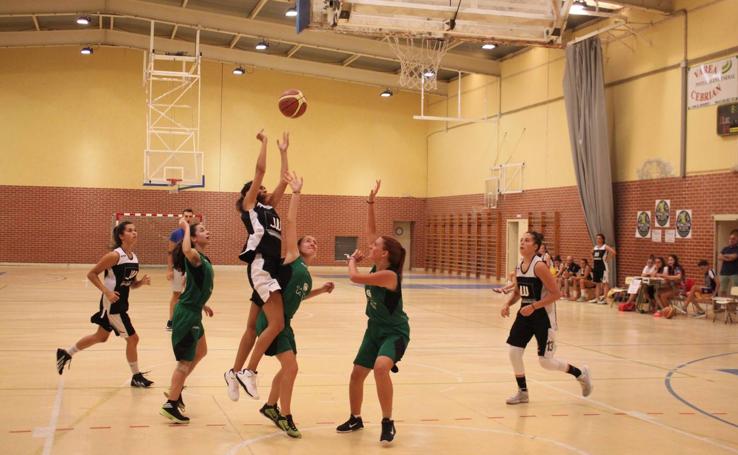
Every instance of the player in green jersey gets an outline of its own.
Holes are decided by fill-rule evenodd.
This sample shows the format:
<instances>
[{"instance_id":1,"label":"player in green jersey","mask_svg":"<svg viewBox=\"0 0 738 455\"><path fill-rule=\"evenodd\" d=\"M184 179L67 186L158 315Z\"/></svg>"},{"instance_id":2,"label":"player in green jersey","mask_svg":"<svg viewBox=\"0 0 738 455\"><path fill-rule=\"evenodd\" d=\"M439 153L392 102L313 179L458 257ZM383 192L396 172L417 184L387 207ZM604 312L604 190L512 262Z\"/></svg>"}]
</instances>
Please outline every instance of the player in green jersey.
<instances>
[{"instance_id":1,"label":"player in green jersey","mask_svg":"<svg viewBox=\"0 0 738 455\"><path fill-rule=\"evenodd\" d=\"M401 282L406 251L397 240L389 236L377 236L376 229L374 203L382 181L378 180L368 199L368 231L370 243L368 257L374 265L369 273L359 273L357 265L365 255L358 249L348 259L348 268L351 281L355 283L364 284L367 298L366 314L368 318L367 328L358 353L355 359L349 387L351 414L348 421L337 427L339 433L351 432L363 428L363 422L360 415L363 398L363 384L369 373L373 370L380 404L383 416L380 443L386 446L393 441L395 434L394 422L392 416L393 385L390 376L390 371L397 371L396 363L400 361L409 342L409 325L408 318L403 309Z\"/></svg>"},{"instance_id":2,"label":"player in green jersey","mask_svg":"<svg viewBox=\"0 0 738 455\"><path fill-rule=\"evenodd\" d=\"M291 399L298 368L296 357L297 350L294 333L290 322L303 300L325 293L331 293L335 285L330 281L317 289L312 289L312 279L307 267L317 255L317 243L314 237L306 236L297 241L296 220L303 180L295 174L290 175L286 173L284 177L292 189L287 219L283 226L283 242L286 246L286 255L279 271L279 277L284 306L284 329L278 334L265 353L269 356L276 356L280 364L280 369L273 378L269 397L260 412L291 437L300 438L301 434L294 424L291 409ZM260 336L269 324L263 312L258 315L255 332ZM282 410L277 405L278 400Z\"/></svg>"},{"instance_id":3,"label":"player in green jersey","mask_svg":"<svg viewBox=\"0 0 738 455\"><path fill-rule=\"evenodd\" d=\"M173 252L174 268L186 274L186 286L178 301L173 315L172 344L177 364L173 373L167 402L161 407L160 414L179 424L189 423L189 418L181 413L184 409L181 393L186 379L198 363L207 353L207 347L202 320L202 311L212 318L214 312L206 304L212 293L213 287L213 268L209 259L203 252L209 241L209 231L201 224L189 225L183 217L178 224L184 231L184 238L178 243Z\"/></svg>"}]
</instances>

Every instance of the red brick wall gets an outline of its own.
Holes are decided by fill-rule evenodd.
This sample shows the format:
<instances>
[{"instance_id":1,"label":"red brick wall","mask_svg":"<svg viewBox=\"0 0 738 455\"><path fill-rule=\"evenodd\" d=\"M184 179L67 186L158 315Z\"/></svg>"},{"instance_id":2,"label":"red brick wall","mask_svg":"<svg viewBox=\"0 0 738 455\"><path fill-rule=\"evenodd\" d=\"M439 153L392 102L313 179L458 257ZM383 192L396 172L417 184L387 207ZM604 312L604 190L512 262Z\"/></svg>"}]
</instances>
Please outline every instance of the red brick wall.
<instances>
[{"instance_id":1,"label":"red brick wall","mask_svg":"<svg viewBox=\"0 0 738 455\"><path fill-rule=\"evenodd\" d=\"M111 232L116 212L178 213L188 206L204 216L204 223L211 232L211 244L207 253L216 264L239 264L238 255L245 239L245 229L235 208L236 193L194 191L171 194L164 190L142 190L15 186L0 186L0 214L3 230L0 240L0 262L83 263L94 263L104 254L112 239ZM302 199L298 217L298 235L311 234L319 241L319 255L315 265L334 265L334 235L361 235L365 232L367 208L364 197L305 195ZM376 205L378 233L392 234L392 221L414 221L412 265L416 267L424 263L424 199L380 197ZM139 219L135 221L140 238L135 249L141 262L149 264L163 264L166 260L165 252L168 235L176 226L176 219ZM290 200L287 194L277 209L284 217Z\"/></svg>"},{"instance_id":2,"label":"red brick wall","mask_svg":"<svg viewBox=\"0 0 738 455\"><path fill-rule=\"evenodd\" d=\"M682 178L672 178L644 181L617 183L613 186L615 197L616 223L615 229L618 240L618 279L621 283L626 275L639 274L643 267L649 254L665 257L672 253L677 255L688 277L701 279L696 263L699 259L707 259L712 263L715 233L713 215L717 214L738 213L738 173L723 173ZM669 243L655 243L650 239L635 239L636 212L642 210L650 210L653 216L656 199L671 199L671 212L670 229L674 228L675 209L692 209L693 227L692 238Z\"/></svg>"},{"instance_id":3,"label":"red brick wall","mask_svg":"<svg viewBox=\"0 0 738 455\"><path fill-rule=\"evenodd\" d=\"M0 186L0 214L3 230L0 240L0 262L93 263L104 253L109 242L115 212L127 211L175 213L188 206L204 216L204 222L212 234L212 244L208 253L217 264L238 264L237 256L245 237L245 230L234 207L235 193L196 191L173 194L160 190ZM639 273L649 254L664 255L674 253L679 256L688 276L697 275L696 261L702 258L712 259L714 236L713 214L738 213L738 173L724 173L711 175L617 183L613 185L616 215L616 240L619 283L628 275ZM501 212L503 221L520 216L527 219L529 211L533 214L532 228L537 230L541 212L545 212L548 220L544 232L547 242L554 243L553 213L558 211L560 219L559 247L554 254L588 257L593 243L588 235L576 186L529 191L501 196L493 215ZM320 243L317 265L335 265L333 247L335 235L362 235L365 229L366 217L365 197L314 195L304 194L300 208L298 234L314 234ZM425 267L425 222L428 217L453 213L468 213L483 204L482 194L424 199L380 197L377 203L377 226L380 233L391 234L393 221L414 221L412 267ZM673 217L675 209L692 209L694 221L693 238L670 244L635 239L635 215L638 210L653 210L656 198L671 199ZM140 240L136 250L143 263L163 263L167 235L176 225L176 220L165 221L138 221ZM286 196L278 208L281 214L286 213L290 196Z\"/></svg>"}]
</instances>

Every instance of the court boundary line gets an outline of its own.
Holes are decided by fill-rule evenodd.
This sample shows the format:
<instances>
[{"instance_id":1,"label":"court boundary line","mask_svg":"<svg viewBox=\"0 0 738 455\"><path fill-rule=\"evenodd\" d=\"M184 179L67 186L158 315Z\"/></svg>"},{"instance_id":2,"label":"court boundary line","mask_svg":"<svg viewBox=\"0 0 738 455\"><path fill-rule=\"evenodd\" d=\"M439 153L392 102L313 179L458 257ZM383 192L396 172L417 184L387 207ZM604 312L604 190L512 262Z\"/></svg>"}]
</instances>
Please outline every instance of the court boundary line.
<instances>
[{"instance_id":1,"label":"court boundary line","mask_svg":"<svg viewBox=\"0 0 738 455\"><path fill-rule=\"evenodd\" d=\"M672 396L687 406L693 409L701 414L737 428L738 428L737 424L721 418L709 413L695 405L689 402L678 394L676 392L672 386L671 379L676 372L682 368L689 365L706 360L714 358L738 354L738 352L730 352L728 353L722 353L693 360L680 364L669 371L666 375L664 379L665 386L666 388Z\"/></svg>"}]
</instances>

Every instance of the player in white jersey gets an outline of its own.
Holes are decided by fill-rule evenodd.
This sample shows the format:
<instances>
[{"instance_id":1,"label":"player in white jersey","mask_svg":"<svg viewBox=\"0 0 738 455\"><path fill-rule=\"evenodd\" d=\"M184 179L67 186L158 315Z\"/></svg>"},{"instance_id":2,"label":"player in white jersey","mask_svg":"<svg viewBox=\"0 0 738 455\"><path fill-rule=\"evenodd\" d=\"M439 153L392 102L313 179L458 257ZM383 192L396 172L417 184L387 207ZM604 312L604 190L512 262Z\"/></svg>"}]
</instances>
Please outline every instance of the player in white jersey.
<instances>
[{"instance_id":1,"label":"player in white jersey","mask_svg":"<svg viewBox=\"0 0 738 455\"><path fill-rule=\"evenodd\" d=\"M595 303L606 304L606 298L609 287L609 268L608 266L610 259L616 255L616 250L605 243L605 235L599 232L596 236L596 243L593 248L592 258L593 270L593 281L595 284L595 297L588 302Z\"/></svg>"},{"instance_id":2,"label":"player in white jersey","mask_svg":"<svg viewBox=\"0 0 738 455\"><path fill-rule=\"evenodd\" d=\"M584 366L581 370L554 356L556 347L555 338L557 327L555 302L561 297L553 277L545 263L536 253L543 241L542 234L532 231L525 233L520 242L521 263L516 267L516 287L501 311L502 317L509 317L510 307L521 298L521 307L517 314L508 338L509 354L519 389L516 395L507 399L506 404L528 403L529 399L523 362L523 351L534 335L538 345L539 362L544 369L563 371L572 375L580 382L583 396L588 396L592 390L591 378L588 367Z\"/></svg>"},{"instance_id":3,"label":"player in white jersey","mask_svg":"<svg viewBox=\"0 0 738 455\"><path fill-rule=\"evenodd\" d=\"M138 367L137 345L139 340L127 312L129 304L128 299L130 289L150 284L150 278L146 275L137 280L139 265L137 257L132 250L137 240L136 227L130 221L122 221L113 231L114 250L105 254L95 266L88 272L87 277L102 293L99 310L89 320L99 326L95 333L84 337L67 349L57 348L57 372L62 375L65 365L71 363L72 355L95 344L107 341L111 331L127 340L126 356L133 375L130 384L134 387L149 387L153 382L144 377ZM99 274L104 271L104 280L100 281Z\"/></svg>"}]
</instances>

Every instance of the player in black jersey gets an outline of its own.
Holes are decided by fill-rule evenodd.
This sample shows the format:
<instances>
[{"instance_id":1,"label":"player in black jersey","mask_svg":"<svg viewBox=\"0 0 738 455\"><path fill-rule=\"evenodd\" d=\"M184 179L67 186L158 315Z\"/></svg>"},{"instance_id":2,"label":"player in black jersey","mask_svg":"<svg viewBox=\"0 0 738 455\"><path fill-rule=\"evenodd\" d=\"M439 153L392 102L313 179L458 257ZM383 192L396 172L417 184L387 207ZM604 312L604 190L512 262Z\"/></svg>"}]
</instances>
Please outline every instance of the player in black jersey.
<instances>
[{"instance_id":1,"label":"player in black jersey","mask_svg":"<svg viewBox=\"0 0 738 455\"><path fill-rule=\"evenodd\" d=\"M87 277L102 293L99 311L91 317L91 322L99 325L95 333L82 338L66 350L61 348L57 349L57 370L60 375L76 353L95 344L106 342L112 330L127 341L126 356L132 372L131 387L149 387L153 382L144 377L138 367L137 346L139 339L127 313L129 304L128 299L130 288L137 288L144 284L150 285L148 274L137 280L139 265L137 257L132 250L137 240L136 227L130 221L122 221L113 231L114 250L105 254L95 266L88 272ZM104 271L104 281L99 280L99 274Z\"/></svg>"},{"instance_id":2,"label":"player in black jersey","mask_svg":"<svg viewBox=\"0 0 738 455\"><path fill-rule=\"evenodd\" d=\"M225 372L224 376L228 389L229 398L234 401L239 399L239 383L253 400L259 398L256 384L257 368L260 360L275 338L284 328L284 310L280 286L278 282L278 273L281 257L281 221L275 209L282 197L287 186L287 181L282 178L272 194L268 194L262 183L266 170L267 137L262 130L256 135L261 144L253 181L246 183L237 202L237 208L241 214L241 218L248 232L248 239L239 257L248 264L248 278L253 290L246 330L242 336L232 369ZM281 176L286 175L288 168L287 152L289 145L289 133L283 133L282 142L277 141L281 156ZM256 341L256 320L262 310L268 321L267 327ZM251 356L245 370L243 367L251 351Z\"/></svg>"},{"instance_id":3,"label":"player in black jersey","mask_svg":"<svg viewBox=\"0 0 738 455\"><path fill-rule=\"evenodd\" d=\"M588 367L584 366L581 370L554 356L556 347L555 338L557 327L555 303L561 297L554 278L543 260L535 254L543 240L542 234L532 231L525 233L520 242L521 263L516 267L516 287L501 311L502 317L509 317L510 307L521 298L521 307L517 314L508 338L509 354L519 389L516 395L507 399L506 404L527 403L529 399L523 362L523 352L531 338L535 336L538 346L539 362L543 368L565 372L574 376L580 383L583 396L588 396L592 389L591 378Z\"/></svg>"}]
</instances>

